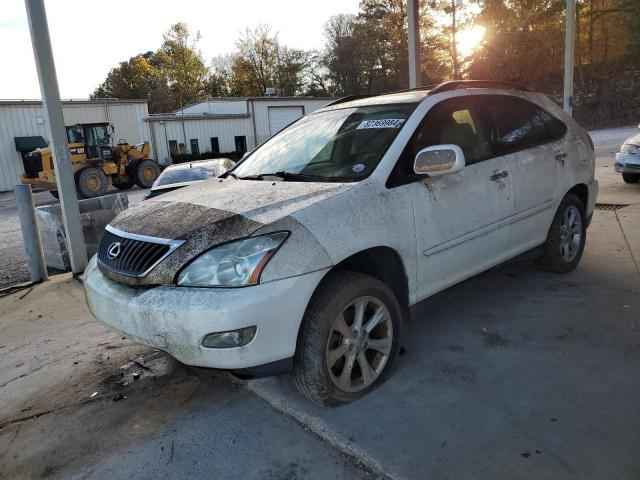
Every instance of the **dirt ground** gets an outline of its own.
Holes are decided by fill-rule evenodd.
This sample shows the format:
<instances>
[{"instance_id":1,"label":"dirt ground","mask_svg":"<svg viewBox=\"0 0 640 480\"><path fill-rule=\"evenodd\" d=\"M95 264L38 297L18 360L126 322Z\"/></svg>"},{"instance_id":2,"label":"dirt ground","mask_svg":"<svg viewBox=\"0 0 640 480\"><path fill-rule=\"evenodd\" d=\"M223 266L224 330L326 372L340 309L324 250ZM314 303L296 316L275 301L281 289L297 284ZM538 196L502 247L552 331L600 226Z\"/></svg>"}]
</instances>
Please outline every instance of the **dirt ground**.
<instances>
[{"instance_id":1,"label":"dirt ground","mask_svg":"<svg viewBox=\"0 0 640 480\"><path fill-rule=\"evenodd\" d=\"M253 478L257 479L330 478L345 479L370 478L370 474L349 457L331 447L245 389L233 376L216 371L187 368L164 354L122 338L93 320L85 305L81 282L64 273L34 288L20 291L0 299L0 479L62 478Z\"/></svg>"}]
</instances>

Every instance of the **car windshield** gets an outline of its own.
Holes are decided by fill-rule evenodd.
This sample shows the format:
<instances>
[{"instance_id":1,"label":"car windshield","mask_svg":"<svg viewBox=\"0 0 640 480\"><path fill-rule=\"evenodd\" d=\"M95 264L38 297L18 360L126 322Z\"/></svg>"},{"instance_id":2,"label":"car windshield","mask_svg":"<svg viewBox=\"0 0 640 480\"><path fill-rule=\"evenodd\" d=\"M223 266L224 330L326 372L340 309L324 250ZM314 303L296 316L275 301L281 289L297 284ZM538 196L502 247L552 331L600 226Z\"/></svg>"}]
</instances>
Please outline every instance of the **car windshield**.
<instances>
[{"instance_id":1,"label":"car windshield","mask_svg":"<svg viewBox=\"0 0 640 480\"><path fill-rule=\"evenodd\" d=\"M170 167L164 170L155 182L154 187L158 187L163 186L186 182L199 181L218 176L222 174L232 166L233 162L226 159L220 162L194 163L187 163Z\"/></svg>"},{"instance_id":2,"label":"car windshield","mask_svg":"<svg viewBox=\"0 0 640 480\"><path fill-rule=\"evenodd\" d=\"M415 106L414 104L402 104L398 105L380 105L338 109L315 113L305 117L283 130L253 152L232 171L235 178L260 178L261 175L279 173L295 174L295 179L305 180L305 176L314 181L356 181L367 177L373 172Z\"/></svg>"}]
</instances>

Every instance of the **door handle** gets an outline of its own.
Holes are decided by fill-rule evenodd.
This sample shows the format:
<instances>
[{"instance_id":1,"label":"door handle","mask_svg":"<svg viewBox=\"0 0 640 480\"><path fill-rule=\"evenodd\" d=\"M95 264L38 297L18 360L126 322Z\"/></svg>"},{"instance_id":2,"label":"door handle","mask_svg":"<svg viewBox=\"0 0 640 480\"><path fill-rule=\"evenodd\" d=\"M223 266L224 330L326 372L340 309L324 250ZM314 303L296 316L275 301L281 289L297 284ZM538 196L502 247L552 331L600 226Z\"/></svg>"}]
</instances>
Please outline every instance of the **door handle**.
<instances>
[{"instance_id":1,"label":"door handle","mask_svg":"<svg viewBox=\"0 0 640 480\"><path fill-rule=\"evenodd\" d=\"M495 181L506 177L509 175L508 171L504 170L500 170L502 171L497 171L493 173L494 174L489 177L490 180Z\"/></svg>"},{"instance_id":2,"label":"door handle","mask_svg":"<svg viewBox=\"0 0 640 480\"><path fill-rule=\"evenodd\" d=\"M568 154L565 152L560 152L555 154L555 159L561 163L563 166L565 163L565 159L567 158Z\"/></svg>"}]
</instances>

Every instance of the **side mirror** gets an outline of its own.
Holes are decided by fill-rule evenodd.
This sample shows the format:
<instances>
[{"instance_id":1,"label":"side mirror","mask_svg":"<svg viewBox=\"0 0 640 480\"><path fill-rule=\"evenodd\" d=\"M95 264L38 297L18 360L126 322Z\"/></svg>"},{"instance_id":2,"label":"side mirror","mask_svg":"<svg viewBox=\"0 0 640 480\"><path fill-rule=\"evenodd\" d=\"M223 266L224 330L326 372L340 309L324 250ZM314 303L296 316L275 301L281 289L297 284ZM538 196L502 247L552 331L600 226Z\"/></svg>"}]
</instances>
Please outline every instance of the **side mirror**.
<instances>
[{"instance_id":1,"label":"side mirror","mask_svg":"<svg viewBox=\"0 0 640 480\"><path fill-rule=\"evenodd\" d=\"M426 147L417 153L414 163L414 173L420 175L438 176L457 172L464 168L465 164L464 154L459 146L451 144L445 144Z\"/></svg>"}]
</instances>

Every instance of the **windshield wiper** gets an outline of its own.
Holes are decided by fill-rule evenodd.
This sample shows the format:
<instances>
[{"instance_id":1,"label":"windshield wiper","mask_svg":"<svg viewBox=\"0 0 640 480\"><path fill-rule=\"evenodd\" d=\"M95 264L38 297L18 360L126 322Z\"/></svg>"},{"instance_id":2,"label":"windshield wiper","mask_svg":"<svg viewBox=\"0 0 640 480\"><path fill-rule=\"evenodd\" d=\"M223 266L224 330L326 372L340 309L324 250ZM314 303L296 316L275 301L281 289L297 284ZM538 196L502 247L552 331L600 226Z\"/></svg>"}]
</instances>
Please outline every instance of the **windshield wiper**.
<instances>
[{"instance_id":1,"label":"windshield wiper","mask_svg":"<svg viewBox=\"0 0 640 480\"><path fill-rule=\"evenodd\" d=\"M257 175L253 175L241 177L236 177L245 180L262 180L266 177L276 177L284 180L297 181L311 181L330 182L353 181L359 179L356 177L329 177L315 174L299 173L284 171L279 171L271 173L262 173Z\"/></svg>"}]
</instances>

